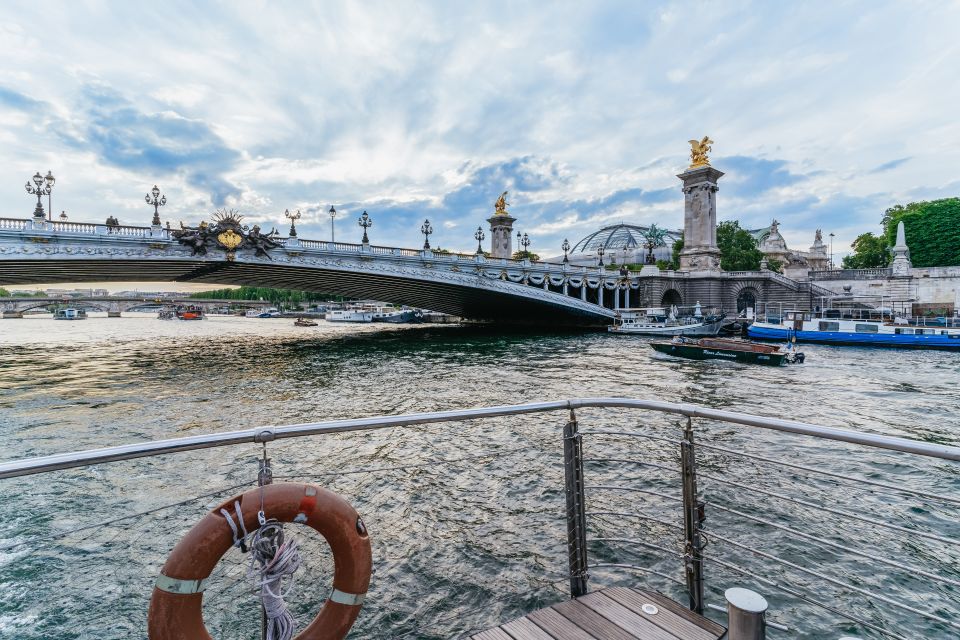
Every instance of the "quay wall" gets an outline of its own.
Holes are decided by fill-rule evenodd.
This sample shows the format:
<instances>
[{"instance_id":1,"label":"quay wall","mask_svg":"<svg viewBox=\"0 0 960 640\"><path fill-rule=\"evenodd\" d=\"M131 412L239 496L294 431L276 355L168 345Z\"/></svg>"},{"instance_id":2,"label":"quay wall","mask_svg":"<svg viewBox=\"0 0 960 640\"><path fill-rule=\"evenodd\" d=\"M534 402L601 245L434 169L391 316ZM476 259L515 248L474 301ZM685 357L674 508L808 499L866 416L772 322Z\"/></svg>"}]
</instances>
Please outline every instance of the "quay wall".
<instances>
[{"instance_id":1,"label":"quay wall","mask_svg":"<svg viewBox=\"0 0 960 640\"><path fill-rule=\"evenodd\" d=\"M882 296L896 298L912 299L923 305L940 305L955 310L960 309L960 266L911 268L909 277L899 277L885 276L872 270L851 270L836 275L850 275L846 278L816 279L815 283L838 294L848 293L845 287L850 287L849 292L855 296Z\"/></svg>"}]
</instances>

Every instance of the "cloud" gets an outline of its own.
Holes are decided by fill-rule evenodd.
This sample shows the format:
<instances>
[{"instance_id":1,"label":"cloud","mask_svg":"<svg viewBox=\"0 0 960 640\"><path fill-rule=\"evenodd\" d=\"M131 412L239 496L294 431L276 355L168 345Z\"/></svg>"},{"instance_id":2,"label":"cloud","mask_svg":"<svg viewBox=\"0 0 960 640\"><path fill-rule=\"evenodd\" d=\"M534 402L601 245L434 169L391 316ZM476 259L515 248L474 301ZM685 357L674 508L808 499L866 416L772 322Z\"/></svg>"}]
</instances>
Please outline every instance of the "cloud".
<instances>
[{"instance_id":1,"label":"cloud","mask_svg":"<svg viewBox=\"0 0 960 640\"><path fill-rule=\"evenodd\" d=\"M22 111L45 111L46 107L45 103L9 88L0 86L0 104L10 108Z\"/></svg>"},{"instance_id":2,"label":"cloud","mask_svg":"<svg viewBox=\"0 0 960 640\"><path fill-rule=\"evenodd\" d=\"M912 158L908 157L903 157L883 163L869 171L870 174L876 174L892 170L908 162Z\"/></svg>"},{"instance_id":3,"label":"cloud","mask_svg":"<svg viewBox=\"0 0 960 640\"><path fill-rule=\"evenodd\" d=\"M79 107L83 115L78 136L64 137L68 144L95 152L102 162L120 168L162 177L172 174L183 174L190 185L208 193L214 206L222 206L228 197L241 195L241 188L226 179L223 175L236 165L242 154L231 148L204 121L187 118L174 111L146 112L139 109L117 91L102 84L87 84L82 89Z\"/></svg>"},{"instance_id":4,"label":"cloud","mask_svg":"<svg viewBox=\"0 0 960 640\"><path fill-rule=\"evenodd\" d=\"M11 172L0 184L0 208L29 215L21 181L41 167L58 175L54 204L77 220L101 220L114 213L133 224L150 221L141 195L157 181L169 199L164 216L197 221L218 206L238 207L248 218L284 228L283 209L303 210L302 237L329 235L328 207L337 204L337 238L359 239L356 218L365 207L375 219L374 241L419 247L419 226L428 216L437 231L430 244L473 249L472 232L490 216L495 198L506 189L519 228L529 233L540 253L620 220L679 228L684 204L676 175L686 167L686 140L708 134L715 140L713 165L725 173L718 196L719 215L756 228L778 217L786 234L797 233L806 244L815 227L851 229L850 233L872 229L885 207L912 199L955 194L960 126L953 105L960 103L960 53L955 32L960 5L942 2L919 11L904 3L884 3L865 13L855 4L821 1L799 4L748 2L712 4L710 20L691 20L683 8L667 2L656 5L498 5L303 3L295 17L242 1L228 12L216 11L216 30L209 29L210 7L200 4L117 5L66 3L39 33L22 7L4 3L0 12L0 164Z\"/></svg>"}]
</instances>

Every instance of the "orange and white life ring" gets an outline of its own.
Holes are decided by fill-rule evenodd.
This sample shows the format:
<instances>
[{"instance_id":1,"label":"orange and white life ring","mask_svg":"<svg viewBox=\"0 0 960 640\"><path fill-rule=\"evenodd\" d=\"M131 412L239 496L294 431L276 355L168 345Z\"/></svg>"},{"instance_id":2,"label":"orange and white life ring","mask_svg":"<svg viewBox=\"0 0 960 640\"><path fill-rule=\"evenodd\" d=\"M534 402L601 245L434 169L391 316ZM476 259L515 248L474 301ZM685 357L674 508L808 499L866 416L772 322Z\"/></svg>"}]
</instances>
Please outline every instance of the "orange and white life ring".
<instances>
[{"instance_id":1,"label":"orange and white life ring","mask_svg":"<svg viewBox=\"0 0 960 640\"><path fill-rule=\"evenodd\" d=\"M306 524L322 535L330 546L334 557L333 590L317 617L293 640L339 640L345 637L358 615L369 584L372 568L371 544L365 527L357 511L339 495L314 485L294 483L269 484L262 488L262 507L266 517L281 522ZM165 563L157 580L150 604L148 618L148 636L150 640L212 640L202 619L202 599L206 581L221 558L234 544L234 535L220 508L233 512L234 502L239 500L245 529L253 532L259 525L257 515L261 508L261 487L230 499L214 509L192 528L176 546Z\"/></svg>"}]
</instances>

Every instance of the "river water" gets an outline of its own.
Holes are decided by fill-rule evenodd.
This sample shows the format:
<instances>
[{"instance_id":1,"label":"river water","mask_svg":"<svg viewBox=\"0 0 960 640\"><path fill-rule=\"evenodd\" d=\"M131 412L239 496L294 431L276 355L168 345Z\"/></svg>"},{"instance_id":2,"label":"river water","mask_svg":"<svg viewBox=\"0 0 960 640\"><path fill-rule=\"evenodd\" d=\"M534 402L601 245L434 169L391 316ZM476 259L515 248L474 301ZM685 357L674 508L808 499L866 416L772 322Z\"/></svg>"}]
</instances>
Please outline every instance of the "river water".
<instances>
[{"instance_id":1,"label":"river water","mask_svg":"<svg viewBox=\"0 0 960 640\"><path fill-rule=\"evenodd\" d=\"M538 334L454 326L292 326L292 320L212 317L202 322L163 322L146 313L61 323L44 316L0 321L0 459L6 460L118 444L259 426L593 396L622 396L690 403L960 446L960 353L896 351L804 345L806 363L777 369L725 362L676 360L651 351L645 338L574 332ZM567 597L561 428L567 416L558 412L271 443L268 449L278 479L311 481L339 492L362 512L373 540L375 571L366 603L351 638L446 638L493 625ZM959 466L748 428L695 421L698 442L727 449L699 451L710 541L706 555L912 637L958 637L957 631L873 599L873 593L959 621L960 552L950 544L807 508L783 496L900 526L960 538L956 507L935 500L812 477L807 473L737 456L740 451L925 491L960 496ZM143 638L152 583L172 545L209 509L255 484L258 448L251 444L0 481L0 638ZM674 441L586 434L587 484L641 488L652 493L597 489L588 491L589 510L652 515L660 521L601 514L590 518L591 563L635 564L636 570L597 566L590 571L591 588L620 585L656 588L685 603L680 559L630 540L678 551L679 487L676 469L681 420L652 413L593 409L579 412L582 430L629 430ZM722 605L724 587L751 586L769 598L772 618L793 628L793 638L880 637L742 572L707 562L708 601ZM258 638L259 610L242 553L231 551L215 573L205 596L204 616L215 638ZM301 627L315 614L329 591L332 559L311 531L297 530L305 563L287 598ZM726 507L947 578L930 580L732 516ZM825 581L784 562L820 572L837 582Z\"/></svg>"}]
</instances>

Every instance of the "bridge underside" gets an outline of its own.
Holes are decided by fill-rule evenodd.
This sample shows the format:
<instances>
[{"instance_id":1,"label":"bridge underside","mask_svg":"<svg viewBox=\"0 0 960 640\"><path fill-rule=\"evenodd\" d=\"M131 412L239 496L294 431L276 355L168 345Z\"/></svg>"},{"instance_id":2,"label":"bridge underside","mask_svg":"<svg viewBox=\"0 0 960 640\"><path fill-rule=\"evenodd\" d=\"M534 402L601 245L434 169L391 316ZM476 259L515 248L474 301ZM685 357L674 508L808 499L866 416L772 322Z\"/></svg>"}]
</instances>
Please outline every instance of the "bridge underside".
<instances>
[{"instance_id":1,"label":"bridge underside","mask_svg":"<svg viewBox=\"0 0 960 640\"><path fill-rule=\"evenodd\" d=\"M282 264L192 260L124 260L122 265L102 260L48 260L4 260L0 265L3 284L12 285L64 282L113 282L136 281L208 283L212 285L236 285L304 290L413 306L466 318L504 323L531 324L542 326L571 326L594 327L609 324L612 313L591 313L564 305L561 300L551 301L520 295L526 287L518 285L518 296L480 286L468 287L457 284L390 276L380 273L348 272Z\"/></svg>"}]
</instances>

